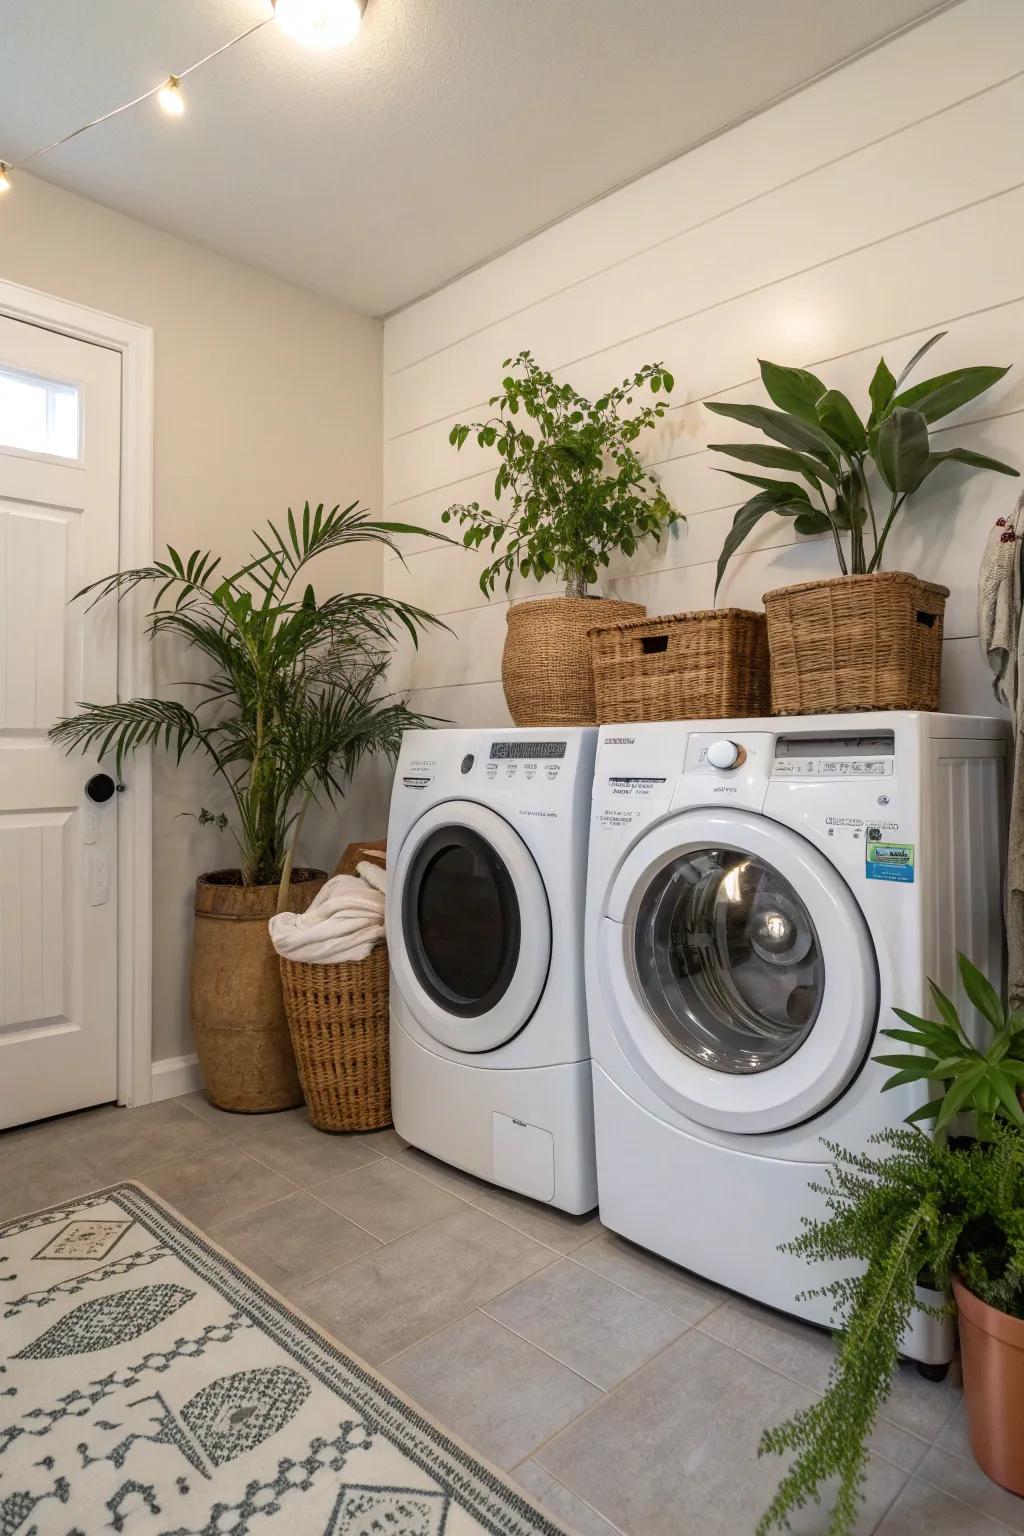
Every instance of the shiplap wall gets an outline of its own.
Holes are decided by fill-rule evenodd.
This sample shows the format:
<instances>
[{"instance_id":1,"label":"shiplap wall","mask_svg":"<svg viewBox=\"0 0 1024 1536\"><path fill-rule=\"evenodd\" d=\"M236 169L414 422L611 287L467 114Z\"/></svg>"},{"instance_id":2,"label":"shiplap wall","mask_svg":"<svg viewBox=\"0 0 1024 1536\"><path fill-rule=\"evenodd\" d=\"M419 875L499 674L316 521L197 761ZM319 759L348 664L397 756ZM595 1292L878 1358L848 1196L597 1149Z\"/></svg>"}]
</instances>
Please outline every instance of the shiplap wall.
<instances>
[{"instance_id":1,"label":"shiplap wall","mask_svg":"<svg viewBox=\"0 0 1024 1536\"><path fill-rule=\"evenodd\" d=\"M446 441L453 422L484 418L505 357L525 348L591 398L647 361L663 361L675 376L674 406L643 447L687 523L609 573L602 590L644 603L651 614L712 606L716 556L738 503L738 483L719 474L707 442L753 436L703 410L704 398L763 401L756 358L812 367L860 404L881 349L896 373L929 333L949 331L927 360L927 373L975 363L1014 363L1003 383L947 421L935 446L955 442L1024 467L1024 12L1020 0L961 0L960 4L769 110L597 203L387 321L384 340L384 496L390 516L432 529L453 500L489 500L498 458L469 443L458 455ZM450 627L401 657L395 674L419 708L466 726L507 723L499 672L507 603L479 591L480 556L408 535L402 559L386 560L386 591L441 613ZM943 707L977 713L997 711L978 644L975 591L980 554L992 521L1012 508L1019 482L946 465L934 474L889 539L887 564L948 585ZM730 566L718 604L760 607L764 590L835 573L832 539L797 537L789 521L766 518Z\"/></svg>"}]
</instances>

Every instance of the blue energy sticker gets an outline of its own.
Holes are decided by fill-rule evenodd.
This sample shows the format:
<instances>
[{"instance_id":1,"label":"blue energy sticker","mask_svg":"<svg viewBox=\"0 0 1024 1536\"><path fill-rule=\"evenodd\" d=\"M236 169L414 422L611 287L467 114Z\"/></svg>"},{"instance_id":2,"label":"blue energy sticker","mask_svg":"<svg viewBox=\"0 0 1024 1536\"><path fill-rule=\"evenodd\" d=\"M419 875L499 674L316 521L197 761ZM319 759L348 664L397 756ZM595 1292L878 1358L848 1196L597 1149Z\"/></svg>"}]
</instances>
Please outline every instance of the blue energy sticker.
<instances>
[{"instance_id":1,"label":"blue energy sticker","mask_svg":"<svg viewBox=\"0 0 1024 1536\"><path fill-rule=\"evenodd\" d=\"M914 883L915 848L914 844L870 841L865 844L866 865L865 870L866 878L903 883Z\"/></svg>"}]
</instances>

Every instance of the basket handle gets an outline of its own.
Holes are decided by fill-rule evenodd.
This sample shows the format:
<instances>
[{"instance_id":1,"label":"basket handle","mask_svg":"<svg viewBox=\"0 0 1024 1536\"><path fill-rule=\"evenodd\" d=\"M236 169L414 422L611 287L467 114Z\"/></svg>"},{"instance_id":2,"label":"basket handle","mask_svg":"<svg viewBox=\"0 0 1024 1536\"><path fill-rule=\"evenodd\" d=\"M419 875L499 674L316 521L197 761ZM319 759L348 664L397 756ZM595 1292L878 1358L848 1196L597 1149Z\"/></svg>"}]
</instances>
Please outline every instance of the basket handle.
<instances>
[{"instance_id":1,"label":"basket handle","mask_svg":"<svg viewBox=\"0 0 1024 1536\"><path fill-rule=\"evenodd\" d=\"M641 636L641 652L645 655L659 654L667 651L669 638L667 634Z\"/></svg>"},{"instance_id":2,"label":"basket handle","mask_svg":"<svg viewBox=\"0 0 1024 1536\"><path fill-rule=\"evenodd\" d=\"M930 613L920 610L916 611L916 622L930 628L934 626L936 618L935 613Z\"/></svg>"}]
</instances>

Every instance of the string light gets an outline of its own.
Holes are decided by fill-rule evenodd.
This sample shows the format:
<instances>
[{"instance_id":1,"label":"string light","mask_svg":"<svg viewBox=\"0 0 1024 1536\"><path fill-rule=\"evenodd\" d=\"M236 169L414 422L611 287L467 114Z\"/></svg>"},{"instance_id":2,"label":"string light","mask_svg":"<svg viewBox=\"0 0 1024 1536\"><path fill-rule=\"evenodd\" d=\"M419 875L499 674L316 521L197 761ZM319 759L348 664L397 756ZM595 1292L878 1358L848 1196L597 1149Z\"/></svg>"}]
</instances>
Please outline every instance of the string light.
<instances>
[{"instance_id":1,"label":"string light","mask_svg":"<svg viewBox=\"0 0 1024 1536\"><path fill-rule=\"evenodd\" d=\"M164 112L171 116L181 116L185 109L185 102L180 87L180 79L172 74L157 93L157 99Z\"/></svg>"},{"instance_id":2,"label":"string light","mask_svg":"<svg viewBox=\"0 0 1024 1536\"><path fill-rule=\"evenodd\" d=\"M321 48L338 46L353 40L360 28L368 0L270 0L271 13L175 75L171 75L163 82L13 162L0 161L0 195L13 189L10 173L61 147L82 134L154 97L169 116L182 116L186 107L180 83L185 77L251 36L276 19L283 30L300 42Z\"/></svg>"}]
</instances>

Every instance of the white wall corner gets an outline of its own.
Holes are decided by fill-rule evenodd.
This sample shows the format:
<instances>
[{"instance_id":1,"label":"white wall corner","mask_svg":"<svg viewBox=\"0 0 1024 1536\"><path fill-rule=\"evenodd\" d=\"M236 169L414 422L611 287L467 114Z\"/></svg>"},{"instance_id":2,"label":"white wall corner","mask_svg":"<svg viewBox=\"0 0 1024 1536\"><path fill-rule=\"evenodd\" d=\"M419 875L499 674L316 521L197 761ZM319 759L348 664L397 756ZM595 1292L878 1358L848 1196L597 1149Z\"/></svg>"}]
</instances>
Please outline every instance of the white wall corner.
<instances>
[{"instance_id":1,"label":"white wall corner","mask_svg":"<svg viewBox=\"0 0 1024 1536\"><path fill-rule=\"evenodd\" d=\"M197 1055L189 1055L162 1059L153 1063L151 1071L150 1101L155 1102L176 1097L200 1090L203 1085Z\"/></svg>"}]
</instances>

